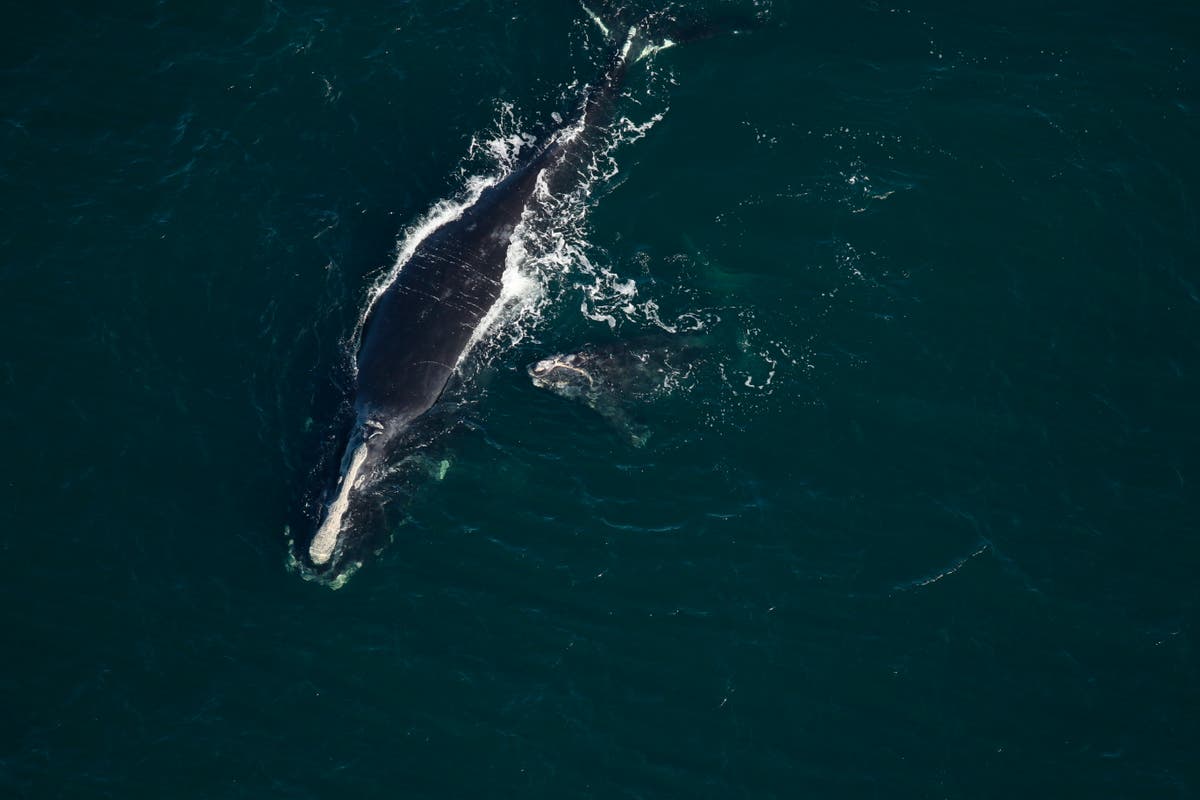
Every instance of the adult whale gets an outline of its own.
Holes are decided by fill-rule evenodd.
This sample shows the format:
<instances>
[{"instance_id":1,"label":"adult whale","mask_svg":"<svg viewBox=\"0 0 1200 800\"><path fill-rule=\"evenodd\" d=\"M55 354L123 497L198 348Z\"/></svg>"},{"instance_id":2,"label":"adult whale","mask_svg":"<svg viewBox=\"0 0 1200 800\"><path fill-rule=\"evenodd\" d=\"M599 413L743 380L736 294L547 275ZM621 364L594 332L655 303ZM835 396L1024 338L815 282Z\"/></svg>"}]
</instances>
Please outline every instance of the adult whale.
<instances>
[{"instance_id":1,"label":"adult whale","mask_svg":"<svg viewBox=\"0 0 1200 800\"><path fill-rule=\"evenodd\" d=\"M520 166L498 182L483 190L474 202L421 240L401 267L393 282L375 298L365 317L357 353L353 408L355 416L337 474L321 500L320 521L302 558L303 567L320 576L337 576L343 565L360 557L380 504L371 495L404 445L413 424L436 404L483 320L499 300L511 237L539 190L554 192L573 184L611 115L614 101L631 64L681 39L700 38L712 29L706 25L680 29L672 18L660 13L631 26L598 81L586 90L576 113ZM661 37L669 25L676 27L670 39ZM609 29L593 15L607 36Z\"/></svg>"}]
</instances>

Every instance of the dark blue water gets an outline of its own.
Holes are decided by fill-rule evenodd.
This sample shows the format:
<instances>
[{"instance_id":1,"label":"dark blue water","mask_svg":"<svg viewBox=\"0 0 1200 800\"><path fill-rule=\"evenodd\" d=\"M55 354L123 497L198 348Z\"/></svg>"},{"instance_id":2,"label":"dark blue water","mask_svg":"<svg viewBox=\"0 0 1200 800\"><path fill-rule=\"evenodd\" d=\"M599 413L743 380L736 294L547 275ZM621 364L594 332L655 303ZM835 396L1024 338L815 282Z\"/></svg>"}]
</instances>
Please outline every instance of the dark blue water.
<instances>
[{"instance_id":1,"label":"dark blue water","mask_svg":"<svg viewBox=\"0 0 1200 800\"><path fill-rule=\"evenodd\" d=\"M362 305L420 219L481 176L502 174L519 135L544 136L605 61L608 46L573 2L193 3L163 2L6 7L0 46L0 385L3 665L0 670L0 794L6 797L1195 797L1199 790L1200 688L1197 648L1200 485L1200 12L1194 4L694 3L698 15L765 15L762 29L668 49L631 77L607 160L551 221L526 233L510 310L481 340L454 391L453 429L438 442L434 467L399 501L388 546L336 592L289 569L288 527L329 444ZM706 337L696 369L630 414L652 434L640 448L593 410L532 386L524 367L547 354L635 339L667 328Z\"/></svg>"}]
</instances>

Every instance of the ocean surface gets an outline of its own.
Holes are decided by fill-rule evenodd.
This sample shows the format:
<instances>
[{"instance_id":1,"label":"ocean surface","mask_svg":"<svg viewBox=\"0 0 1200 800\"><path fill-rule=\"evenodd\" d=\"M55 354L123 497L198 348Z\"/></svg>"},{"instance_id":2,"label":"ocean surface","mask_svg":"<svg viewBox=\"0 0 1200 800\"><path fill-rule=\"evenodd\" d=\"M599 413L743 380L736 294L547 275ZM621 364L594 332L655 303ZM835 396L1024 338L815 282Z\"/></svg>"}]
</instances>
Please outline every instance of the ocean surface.
<instances>
[{"instance_id":1,"label":"ocean surface","mask_svg":"<svg viewBox=\"0 0 1200 800\"><path fill-rule=\"evenodd\" d=\"M757 28L663 50L632 71L605 154L558 211L524 230L507 276L506 303L463 363L432 467L396 501L387 546L335 591L293 566L296 521L349 386L354 340L367 298L434 210L452 208L477 181L502 175L568 115L613 49L576 2L486 0L115 2L6 4L0 15L0 430L4 444L0 480L0 796L7 798L1188 798L1200 796L1200 14L1195 2L713 2L688 4L693 18L758 18ZM548 355L644 339L702 338L704 354L652 398L615 398L650 436L641 447L594 410L533 386L525 366Z\"/></svg>"}]
</instances>

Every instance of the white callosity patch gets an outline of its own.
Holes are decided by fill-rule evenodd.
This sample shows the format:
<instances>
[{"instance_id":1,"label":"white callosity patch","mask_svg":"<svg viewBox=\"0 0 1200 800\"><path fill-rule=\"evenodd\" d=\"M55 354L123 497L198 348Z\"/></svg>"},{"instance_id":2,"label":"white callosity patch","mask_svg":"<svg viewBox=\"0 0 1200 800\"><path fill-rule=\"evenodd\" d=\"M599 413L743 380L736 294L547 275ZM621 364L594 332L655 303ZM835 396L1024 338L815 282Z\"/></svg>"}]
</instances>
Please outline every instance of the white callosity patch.
<instances>
[{"instance_id":1,"label":"white callosity patch","mask_svg":"<svg viewBox=\"0 0 1200 800\"><path fill-rule=\"evenodd\" d=\"M558 369L569 373L576 374L587 380L590 385L595 385L595 380L587 371L570 362L574 361L574 356L556 356L551 358L539 361L533 368L532 377L533 383L540 388L547 388L554 384L553 373Z\"/></svg>"},{"instance_id":2,"label":"white callosity patch","mask_svg":"<svg viewBox=\"0 0 1200 800\"><path fill-rule=\"evenodd\" d=\"M341 482L338 495L329 508L324 521L310 544L309 555L314 564L321 565L327 563L332 555L342 529L342 522L349 506L350 493L356 486L359 474L368 454L368 444L362 443L355 452Z\"/></svg>"}]
</instances>

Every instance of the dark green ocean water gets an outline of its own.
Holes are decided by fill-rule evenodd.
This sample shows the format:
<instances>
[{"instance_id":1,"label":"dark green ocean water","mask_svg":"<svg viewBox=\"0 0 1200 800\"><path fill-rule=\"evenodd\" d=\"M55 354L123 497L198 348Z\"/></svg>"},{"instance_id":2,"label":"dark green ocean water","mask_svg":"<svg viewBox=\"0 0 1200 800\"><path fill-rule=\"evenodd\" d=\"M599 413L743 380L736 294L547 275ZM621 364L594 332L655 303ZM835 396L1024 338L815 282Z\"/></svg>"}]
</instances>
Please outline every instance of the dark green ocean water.
<instances>
[{"instance_id":1,"label":"dark green ocean water","mask_svg":"<svg viewBox=\"0 0 1200 800\"><path fill-rule=\"evenodd\" d=\"M392 265L407 228L476 175L496 174L499 144L519 133L541 136L605 58L600 37L573 2L117 2L7 4L0 16L0 433L0 609L0 797L1188 798L1200 793L1197 567L1200 563L1200 11L1194 3L709 3L716 13L770 11L764 29L669 49L632 78L620 112L646 133L613 149L607 172L574 207L565 256L529 266L540 305L497 326L458 388L460 422L440 443L449 471L414 488L389 546L336 593L289 570L286 533L322 453L367 287ZM548 353L643 335L657 326L703 326L713 345L690 380L636 412L654 434L636 449L589 410L532 387L523 367Z\"/></svg>"}]
</instances>

